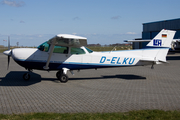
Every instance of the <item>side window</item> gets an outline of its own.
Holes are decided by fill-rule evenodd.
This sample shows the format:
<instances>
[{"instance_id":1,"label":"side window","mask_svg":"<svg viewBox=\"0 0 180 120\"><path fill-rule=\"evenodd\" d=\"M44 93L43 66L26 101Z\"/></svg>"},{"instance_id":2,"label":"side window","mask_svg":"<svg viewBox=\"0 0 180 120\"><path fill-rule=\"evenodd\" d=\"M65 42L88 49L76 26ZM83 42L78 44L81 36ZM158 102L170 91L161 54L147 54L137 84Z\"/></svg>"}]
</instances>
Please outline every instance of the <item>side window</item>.
<instances>
[{"instance_id":1,"label":"side window","mask_svg":"<svg viewBox=\"0 0 180 120\"><path fill-rule=\"evenodd\" d=\"M56 46L55 45L53 53L59 53L64 54L68 54L68 47Z\"/></svg>"},{"instance_id":2,"label":"side window","mask_svg":"<svg viewBox=\"0 0 180 120\"><path fill-rule=\"evenodd\" d=\"M43 51L48 52L50 45L46 42L44 43L39 46L38 47L39 50Z\"/></svg>"},{"instance_id":3,"label":"side window","mask_svg":"<svg viewBox=\"0 0 180 120\"><path fill-rule=\"evenodd\" d=\"M83 49L79 48L71 48L71 54L85 54L85 51Z\"/></svg>"}]
</instances>

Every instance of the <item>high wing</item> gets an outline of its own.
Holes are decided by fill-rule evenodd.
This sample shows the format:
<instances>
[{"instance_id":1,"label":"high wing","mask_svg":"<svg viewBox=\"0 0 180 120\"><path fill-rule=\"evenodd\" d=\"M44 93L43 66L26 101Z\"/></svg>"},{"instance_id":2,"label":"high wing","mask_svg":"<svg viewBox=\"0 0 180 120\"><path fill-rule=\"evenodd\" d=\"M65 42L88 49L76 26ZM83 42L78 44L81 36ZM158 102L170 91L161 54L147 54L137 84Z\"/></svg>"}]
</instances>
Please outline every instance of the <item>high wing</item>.
<instances>
[{"instance_id":1,"label":"high wing","mask_svg":"<svg viewBox=\"0 0 180 120\"><path fill-rule=\"evenodd\" d=\"M180 49L180 39L173 39L172 43L171 44L171 48L172 50L179 49ZM134 42L132 43L137 42L150 42L152 40L124 40L124 42Z\"/></svg>"},{"instance_id":2,"label":"high wing","mask_svg":"<svg viewBox=\"0 0 180 120\"><path fill-rule=\"evenodd\" d=\"M49 44L53 44L57 46L74 47L78 47L85 46L87 45L87 38L74 35L64 34L59 34L57 35L48 41ZM53 42L54 41L56 42Z\"/></svg>"},{"instance_id":3,"label":"high wing","mask_svg":"<svg viewBox=\"0 0 180 120\"><path fill-rule=\"evenodd\" d=\"M51 59L51 58L54 48L54 46L58 46L73 47L77 47L86 46L87 44L87 38L74 35L64 34L59 34L49 40L48 43L51 45L49 50L49 54L46 64L46 66L42 67L46 70L50 69L49 68L48 65L49 67L49 63Z\"/></svg>"},{"instance_id":4,"label":"high wing","mask_svg":"<svg viewBox=\"0 0 180 120\"><path fill-rule=\"evenodd\" d=\"M124 42L150 42L152 40L148 39L150 40L124 40ZM180 42L180 39L173 39L173 42Z\"/></svg>"},{"instance_id":5,"label":"high wing","mask_svg":"<svg viewBox=\"0 0 180 120\"><path fill-rule=\"evenodd\" d=\"M152 40L124 40L124 42L150 42Z\"/></svg>"},{"instance_id":6,"label":"high wing","mask_svg":"<svg viewBox=\"0 0 180 120\"><path fill-rule=\"evenodd\" d=\"M180 39L173 39L173 42L180 42Z\"/></svg>"}]
</instances>

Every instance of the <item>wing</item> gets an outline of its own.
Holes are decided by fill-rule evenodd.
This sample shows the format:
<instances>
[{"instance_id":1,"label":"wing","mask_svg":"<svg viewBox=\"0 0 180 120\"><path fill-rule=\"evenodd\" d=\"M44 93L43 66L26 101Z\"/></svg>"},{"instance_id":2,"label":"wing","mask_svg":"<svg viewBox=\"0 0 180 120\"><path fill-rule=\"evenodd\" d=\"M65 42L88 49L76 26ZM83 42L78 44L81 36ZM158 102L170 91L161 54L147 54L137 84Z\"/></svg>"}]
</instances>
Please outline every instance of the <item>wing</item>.
<instances>
[{"instance_id":1,"label":"wing","mask_svg":"<svg viewBox=\"0 0 180 120\"><path fill-rule=\"evenodd\" d=\"M150 42L152 40L124 40L124 42Z\"/></svg>"},{"instance_id":2,"label":"wing","mask_svg":"<svg viewBox=\"0 0 180 120\"><path fill-rule=\"evenodd\" d=\"M55 45L58 46L73 47L77 47L86 46L87 44L87 38L73 35L65 34L59 34L57 35L48 41L49 44L53 44L53 41Z\"/></svg>"}]
</instances>

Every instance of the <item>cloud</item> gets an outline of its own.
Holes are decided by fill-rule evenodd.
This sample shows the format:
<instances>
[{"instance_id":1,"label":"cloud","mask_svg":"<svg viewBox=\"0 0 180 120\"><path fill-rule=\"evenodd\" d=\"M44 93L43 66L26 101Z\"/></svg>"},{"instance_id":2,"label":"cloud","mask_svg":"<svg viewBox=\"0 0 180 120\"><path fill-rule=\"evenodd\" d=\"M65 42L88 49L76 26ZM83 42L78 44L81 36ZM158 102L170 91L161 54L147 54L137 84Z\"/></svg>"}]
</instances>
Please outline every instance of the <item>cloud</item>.
<instances>
[{"instance_id":1,"label":"cloud","mask_svg":"<svg viewBox=\"0 0 180 120\"><path fill-rule=\"evenodd\" d=\"M80 18L78 17L74 17L73 20L80 20Z\"/></svg>"},{"instance_id":2,"label":"cloud","mask_svg":"<svg viewBox=\"0 0 180 120\"><path fill-rule=\"evenodd\" d=\"M119 16L115 16L111 17L111 19L116 20L117 20L122 17L118 15Z\"/></svg>"},{"instance_id":3,"label":"cloud","mask_svg":"<svg viewBox=\"0 0 180 120\"><path fill-rule=\"evenodd\" d=\"M20 23L24 23L26 22L21 20Z\"/></svg>"},{"instance_id":4,"label":"cloud","mask_svg":"<svg viewBox=\"0 0 180 120\"><path fill-rule=\"evenodd\" d=\"M25 5L26 4L22 1L17 2L17 1L8 0L4 0L0 3L3 4L4 6L4 4L9 6L16 7L21 7Z\"/></svg>"}]
</instances>

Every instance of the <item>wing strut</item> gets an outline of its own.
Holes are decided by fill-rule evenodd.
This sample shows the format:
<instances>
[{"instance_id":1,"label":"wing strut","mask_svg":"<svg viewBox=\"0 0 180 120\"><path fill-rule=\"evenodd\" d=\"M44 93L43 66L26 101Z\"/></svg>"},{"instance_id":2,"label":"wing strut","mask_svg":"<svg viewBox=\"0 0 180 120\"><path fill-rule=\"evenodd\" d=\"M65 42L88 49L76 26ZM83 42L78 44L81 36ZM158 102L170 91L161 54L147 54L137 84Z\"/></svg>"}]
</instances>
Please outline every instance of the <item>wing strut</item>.
<instances>
[{"instance_id":1,"label":"wing strut","mask_svg":"<svg viewBox=\"0 0 180 120\"><path fill-rule=\"evenodd\" d=\"M49 65L51 58L51 57L53 53L54 48L56 40L57 39L53 39L52 43L50 47L49 53L47 54L49 54L46 64L47 65L43 67L43 69L48 70L49 69Z\"/></svg>"}]
</instances>

